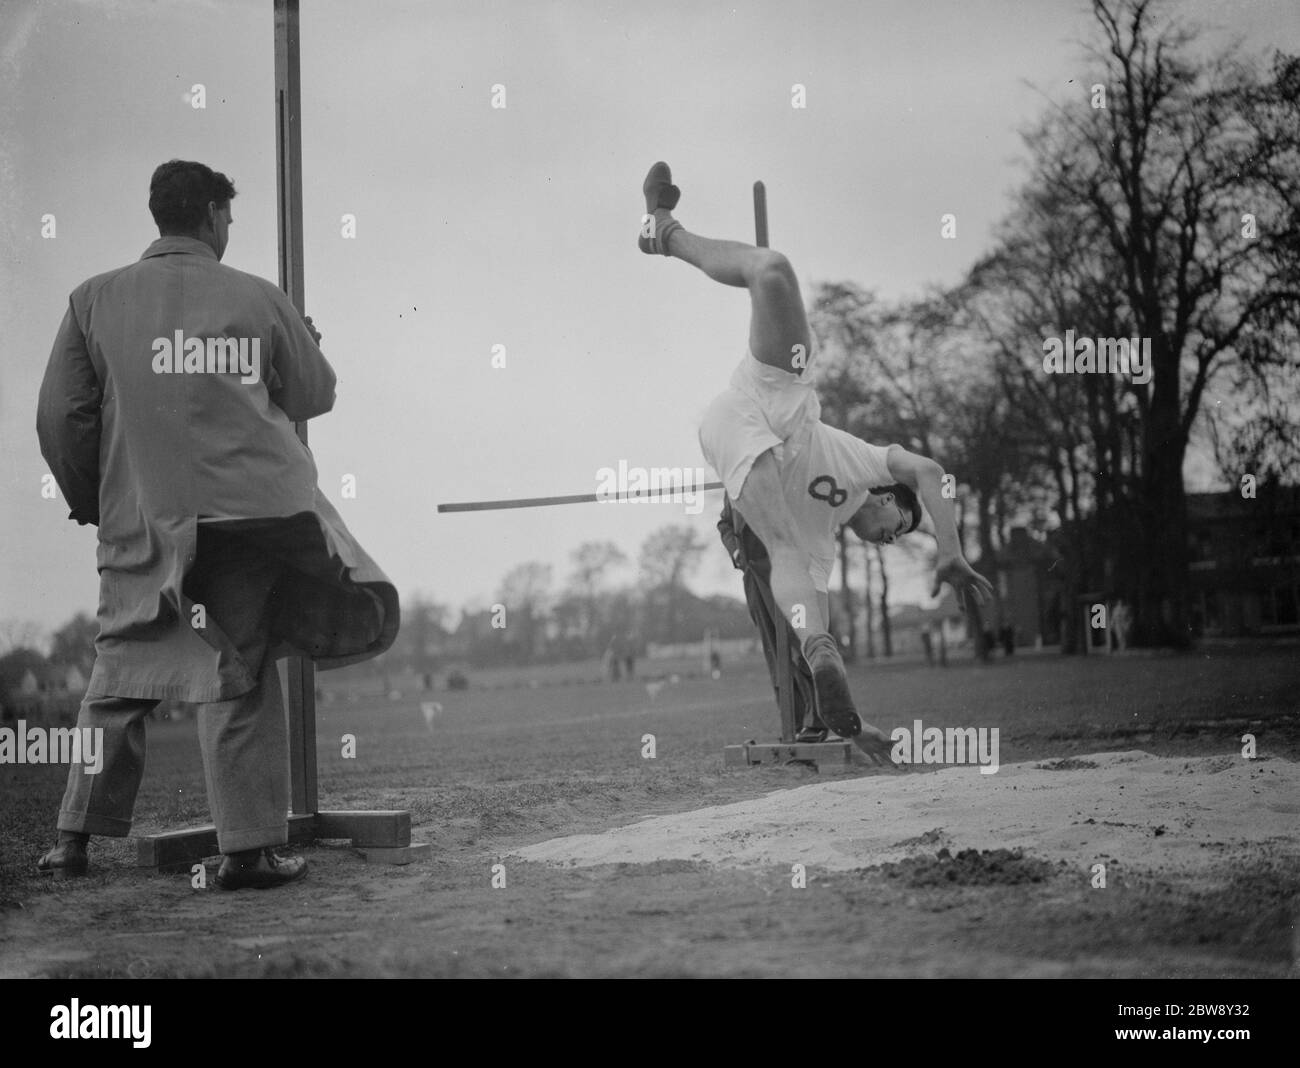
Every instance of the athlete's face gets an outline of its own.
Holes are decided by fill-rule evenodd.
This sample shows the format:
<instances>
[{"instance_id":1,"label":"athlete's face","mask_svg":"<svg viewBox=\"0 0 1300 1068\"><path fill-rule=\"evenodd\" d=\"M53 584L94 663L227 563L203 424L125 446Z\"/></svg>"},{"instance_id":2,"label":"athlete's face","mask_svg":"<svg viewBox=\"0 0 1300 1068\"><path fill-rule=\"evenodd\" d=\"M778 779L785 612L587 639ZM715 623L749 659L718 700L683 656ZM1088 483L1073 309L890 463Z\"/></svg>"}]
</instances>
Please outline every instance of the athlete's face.
<instances>
[{"instance_id":1,"label":"athlete's face","mask_svg":"<svg viewBox=\"0 0 1300 1068\"><path fill-rule=\"evenodd\" d=\"M891 492L878 496L872 494L850 521L849 526L865 542L881 545L890 545L907 530L910 524L910 516L901 509Z\"/></svg>"}]
</instances>

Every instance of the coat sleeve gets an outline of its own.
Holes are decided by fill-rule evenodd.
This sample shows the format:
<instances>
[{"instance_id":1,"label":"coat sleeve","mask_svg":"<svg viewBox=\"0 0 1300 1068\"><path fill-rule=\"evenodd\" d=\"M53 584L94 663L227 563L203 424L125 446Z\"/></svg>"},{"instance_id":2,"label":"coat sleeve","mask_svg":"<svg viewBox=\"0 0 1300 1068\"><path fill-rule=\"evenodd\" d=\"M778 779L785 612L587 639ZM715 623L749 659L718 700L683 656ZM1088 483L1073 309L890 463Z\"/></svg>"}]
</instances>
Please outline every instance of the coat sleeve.
<instances>
[{"instance_id":1,"label":"coat sleeve","mask_svg":"<svg viewBox=\"0 0 1300 1068\"><path fill-rule=\"evenodd\" d=\"M333 410L335 399L336 375L293 306L280 290L267 283L268 289L276 308L276 322L271 355L273 372L269 379L270 398L293 422L305 421Z\"/></svg>"},{"instance_id":2,"label":"coat sleeve","mask_svg":"<svg viewBox=\"0 0 1300 1068\"><path fill-rule=\"evenodd\" d=\"M42 455L71 509L69 517L82 525L99 523L99 461L102 422L101 409L103 390L90 357L83 331L70 301L55 341L38 396L37 431Z\"/></svg>"}]
</instances>

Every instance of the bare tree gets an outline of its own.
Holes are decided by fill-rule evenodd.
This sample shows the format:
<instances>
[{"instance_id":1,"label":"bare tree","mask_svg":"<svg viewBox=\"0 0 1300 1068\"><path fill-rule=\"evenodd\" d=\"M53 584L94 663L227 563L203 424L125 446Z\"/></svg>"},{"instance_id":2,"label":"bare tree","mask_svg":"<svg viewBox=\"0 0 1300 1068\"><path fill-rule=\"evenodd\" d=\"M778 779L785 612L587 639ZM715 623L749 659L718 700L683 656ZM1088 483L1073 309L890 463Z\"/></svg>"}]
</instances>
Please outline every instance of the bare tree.
<instances>
[{"instance_id":1,"label":"bare tree","mask_svg":"<svg viewBox=\"0 0 1300 1068\"><path fill-rule=\"evenodd\" d=\"M552 576L551 566L536 561L518 565L509 571L502 580L498 595L499 602L505 607L505 644L515 647L519 655L529 659L538 653Z\"/></svg>"},{"instance_id":2,"label":"bare tree","mask_svg":"<svg viewBox=\"0 0 1300 1068\"><path fill-rule=\"evenodd\" d=\"M44 630L38 623L28 620L6 619L0 621L0 655L24 648L40 651L45 643Z\"/></svg>"},{"instance_id":3,"label":"bare tree","mask_svg":"<svg viewBox=\"0 0 1300 1068\"><path fill-rule=\"evenodd\" d=\"M583 608L582 630L585 639L589 642L598 637L601 622L599 608L599 597L610 570L627 562L627 556L611 541L582 543L571 555L573 566L570 585L574 598Z\"/></svg>"},{"instance_id":4,"label":"bare tree","mask_svg":"<svg viewBox=\"0 0 1300 1068\"><path fill-rule=\"evenodd\" d=\"M425 595L417 594L402 606L402 626L395 649L400 650L398 654L412 670L423 676L431 676L436 667L436 653L447 635L446 625L451 613L450 608Z\"/></svg>"},{"instance_id":5,"label":"bare tree","mask_svg":"<svg viewBox=\"0 0 1300 1068\"><path fill-rule=\"evenodd\" d=\"M685 525L669 525L652 532L642 545L639 561L642 579L648 597L661 597L664 603L663 632L665 636L676 636L676 631L680 599L687 578L692 574L708 544L700 538L692 527Z\"/></svg>"},{"instance_id":6,"label":"bare tree","mask_svg":"<svg viewBox=\"0 0 1300 1068\"><path fill-rule=\"evenodd\" d=\"M1130 577L1137 588L1139 636L1183 645L1188 636L1186 513L1183 461L1205 392L1215 375L1236 364L1266 376L1269 367L1296 367L1295 324L1300 305L1294 254L1297 132L1294 60L1280 60L1268 85L1230 53L1202 61L1192 57L1193 32L1172 22L1157 25L1153 0L1093 0L1101 44L1090 50L1106 92L1105 105L1056 109L1027 140L1034 162L1033 184L1081 210L1097 235L1119 299L1101 309L1114 320L1110 336L1150 339L1152 374L1150 384L1133 384L1139 442L1138 492L1126 501L1136 520L1138 553L1146 565ZM1252 229L1271 236L1262 241L1250 235Z\"/></svg>"},{"instance_id":7,"label":"bare tree","mask_svg":"<svg viewBox=\"0 0 1300 1068\"><path fill-rule=\"evenodd\" d=\"M97 621L84 612L76 614L67 624L53 632L48 660L52 665L75 666L85 674L89 673L95 658L94 644L99 630Z\"/></svg>"}]
</instances>

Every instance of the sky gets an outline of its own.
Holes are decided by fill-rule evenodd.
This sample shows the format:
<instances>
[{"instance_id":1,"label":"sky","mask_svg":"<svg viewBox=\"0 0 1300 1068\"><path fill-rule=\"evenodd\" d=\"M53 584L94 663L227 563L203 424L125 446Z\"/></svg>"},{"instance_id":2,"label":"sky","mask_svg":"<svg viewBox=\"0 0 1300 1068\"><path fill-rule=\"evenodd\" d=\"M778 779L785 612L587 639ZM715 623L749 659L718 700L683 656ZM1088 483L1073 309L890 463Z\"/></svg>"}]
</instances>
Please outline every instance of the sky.
<instances>
[{"instance_id":1,"label":"sky","mask_svg":"<svg viewBox=\"0 0 1300 1068\"><path fill-rule=\"evenodd\" d=\"M691 583L698 593L740 593L740 584L716 538L717 493L693 516L684 504L606 504L439 516L438 502L594 492L603 467L702 467L696 423L746 350L748 299L680 263L636 251L644 174L654 160L667 160L684 195L675 215L695 233L752 241L752 182L767 184L771 243L790 258L804 285L850 279L893 299L956 281L983 252L1023 173L1019 132L1052 101L1083 106L1097 67L1079 44L1092 31L1087 6L1075 0L839 0L832 2L436 2L306 0L301 21L306 305L339 378L336 408L309 426L322 489L405 597L419 593L453 606L490 604L505 572L526 560L552 564L557 591L569 578L571 553L582 541L613 540L633 561L648 534L669 522L695 525L711 545ZM135 261L157 234L147 210L149 174L167 158L197 159L232 177L238 189L225 264L277 278L272 0L5 0L0 5L0 569L0 620L28 619L47 631L97 604L94 529L69 522L65 503L40 496L45 467L35 437L36 393L69 292L86 277ZM1292 0L1184 0L1172 8L1207 26L1211 42L1240 37L1248 53L1300 49L1300 6ZM923 600L929 581L896 550L889 561L895 600ZM940 216L957 215L957 239L940 238ZM44 216L55 216L55 236L42 237ZM356 498L340 495L346 477L355 479ZM344 237L343 216L355 217L355 237Z\"/></svg>"}]
</instances>

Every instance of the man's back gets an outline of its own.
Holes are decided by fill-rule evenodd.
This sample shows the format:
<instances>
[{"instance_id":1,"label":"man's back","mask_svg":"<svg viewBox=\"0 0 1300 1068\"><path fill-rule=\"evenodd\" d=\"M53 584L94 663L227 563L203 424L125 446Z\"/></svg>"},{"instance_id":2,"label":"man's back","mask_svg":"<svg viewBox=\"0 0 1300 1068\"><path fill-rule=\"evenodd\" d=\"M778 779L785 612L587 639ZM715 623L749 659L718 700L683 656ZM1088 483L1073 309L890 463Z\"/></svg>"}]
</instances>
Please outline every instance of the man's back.
<instances>
[{"instance_id":1,"label":"man's back","mask_svg":"<svg viewBox=\"0 0 1300 1068\"><path fill-rule=\"evenodd\" d=\"M312 509L317 474L310 453L296 438L292 422L327 412L333 405L335 376L291 305L271 283L220 264L210 248L191 237L163 237L153 243L138 263L92 278L73 291L42 389L38 425L43 451L52 464L91 465L97 416L99 501L69 499L75 516L98 506L101 540L111 540L146 527L168 527L191 518L246 518L288 515ZM70 436L63 413L71 406L85 422L84 433Z\"/></svg>"}]
</instances>

